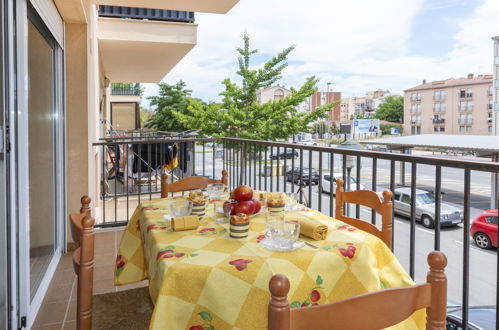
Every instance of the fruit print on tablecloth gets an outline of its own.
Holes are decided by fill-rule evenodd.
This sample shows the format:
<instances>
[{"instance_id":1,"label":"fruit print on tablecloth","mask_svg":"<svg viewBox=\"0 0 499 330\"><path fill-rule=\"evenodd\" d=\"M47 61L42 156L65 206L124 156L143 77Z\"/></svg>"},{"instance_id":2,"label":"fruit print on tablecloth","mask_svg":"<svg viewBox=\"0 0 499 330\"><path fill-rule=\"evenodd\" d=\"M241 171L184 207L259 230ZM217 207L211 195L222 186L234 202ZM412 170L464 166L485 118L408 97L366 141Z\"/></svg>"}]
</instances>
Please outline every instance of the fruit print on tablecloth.
<instances>
[{"instance_id":1,"label":"fruit print on tablecloth","mask_svg":"<svg viewBox=\"0 0 499 330\"><path fill-rule=\"evenodd\" d=\"M215 328L211 323L212 319L213 319L211 314L208 312L204 311L197 314L203 319L201 320L205 321L204 323L196 325L190 327L189 330L215 330Z\"/></svg>"},{"instance_id":2,"label":"fruit print on tablecloth","mask_svg":"<svg viewBox=\"0 0 499 330\"><path fill-rule=\"evenodd\" d=\"M337 249L342 256L351 259L354 257L356 252L356 248L353 243L347 243L343 244L335 243L336 244L328 245L321 248L327 251L334 249Z\"/></svg>"},{"instance_id":3,"label":"fruit print on tablecloth","mask_svg":"<svg viewBox=\"0 0 499 330\"><path fill-rule=\"evenodd\" d=\"M156 260L165 259L175 258L192 257L198 256L199 255L194 253L188 254L180 251L176 251L174 246L170 245L160 250L157 254Z\"/></svg>"},{"instance_id":4,"label":"fruit print on tablecloth","mask_svg":"<svg viewBox=\"0 0 499 330\"><path fill-rule=\"evenodd\" d=\"M115 268L115 276L119 276L120 274L123 270L127 262L126 258L120 254L118 254L116 259Z\"/></svg>"},{"instance_id":5,"label":"fruit print on tablecloth","mask_svg":"<svg viewBox=\"0 0 499 330\"><path fill-rule=\"evenodd\" d=\"M224 234L228 231L224 228L220 229L222 230L217 231L217 229L212 227L207 227L200 229L198 232L198 234L203 236L219 234Z\"/></svg>"},{"instance_id":6,"label":"fruit print on tablecloth","mask_svg":"<svg viewBox=\"0 0 499 330\"><path fill-rule=\"evenodd\" d=\"M148 225L146 229L147 231L148 232L152 230L165 230L169 228L171 224L164 221L156 221L158 222Z\"/></svg>"},{"instance_id":7,"label":"fruit print on tablecloth","mask_svg":"<svg viewBox=\"0 0 499 330\"><path fill-rule=\"evenodd\" d=\"M290 305L290 308L297 308L309 306L313 306L318 305L318 301L320 300L321 296L319 289L323 289L322 284L323 284L323 280L321 276L317 274L317 277L315 281L315 287L312 288L306 299L302 302L297 301L293 301Z\"/></svg>"},{"instance_id":8,"label":"fruit print on tablecloth","mask_svg":"<svg viewBox=\"0 0 499 330\"><path fill-rule=\"evenodd\" d=\"M254 260L240 259L236 259L229 262L229 264L235 267L238 271L242 271L248 268L246 266Z\"/></svg>"}]
</instances>

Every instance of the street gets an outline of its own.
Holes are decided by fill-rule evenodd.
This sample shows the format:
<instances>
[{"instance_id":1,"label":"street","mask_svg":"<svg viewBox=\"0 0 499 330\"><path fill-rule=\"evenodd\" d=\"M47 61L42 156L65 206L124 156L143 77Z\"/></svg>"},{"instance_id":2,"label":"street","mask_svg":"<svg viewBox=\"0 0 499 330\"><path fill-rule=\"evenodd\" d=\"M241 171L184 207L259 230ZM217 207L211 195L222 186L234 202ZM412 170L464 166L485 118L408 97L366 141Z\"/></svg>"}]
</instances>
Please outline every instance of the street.
<instances>
[{"instance_id":1,"label":"street","mask_svg":"<svg viewBox=\"0 0 499 330\"><path fill-rule=\"evenodd\" d=\"M470 306L479 305L494 305L496 299L497 261L497 249L485 250L478 248L470 237L469 290L469 300ZM463 224L441 229L440 249L447 255L448 263L446 271L448 278L448 300L459 303L462 301L464 236ZM434 229L428 229L416 222L415 259L415 282L425 282L428 268L426 260L427 254L434 249L435 239ZM490 208L491 174L483 172L472 172L471 179L471 221L484 210ZM464 171L459 169L442 168L442 190L444 194L443 200L462 209L464 195L463 190L463 181ZM394 252L403 267L409 272L410 248L410 219L396 215L394 223ZM266 181L268 191L272 185L274 191L286 191L290 192L293 188L291 183L285 181L283 177L272 177L272 184L271 178L258 175L259 163L255 167L252 163L247 166L247 183L255 189L264 189ZM417 188L431 191L435 191L435 167L426 165L417 165ZM374 190L380 192L390 187L390 165L389 161L377 160L377 184ZM331 196L327 193L319 194L318 185L313 185L311 189L312 193L312 207L326 214L330 214L330 200ZM368 189L372 189L372 160L367 158L362 158L360 182ZM212 151L205 153L205 170L207 174L212 174ZM327 154L322 154L322 173L328 173L330 161ZM371 210L361 207L360 216L361 220L371 221ZM318 153L314 152L311 158L311 166L318 171L320 166ZM336 155L334 162L336 174L342 172L342 158ZM405 177L405 185L410 186L410 177L411 171L410 164L406 164ZM310 159L307 151L303 152L303 167L309 167ZM396 164L395 180L397 187L400 183L400 165ZM196 173L201 174L201 158L197 152L196 161ZM216 159L215 164L217 171L222 168L222 159ZM294 160L294 167L300 167L300 157ZM292 161L287 158L286 163L288 170L292 166ZM305 196L309 196L309 186L303 188ZM352 171L352 177L356 178L356 167ZM355 216L355 208L351 206L351 215ZM298 190L299 186L294 184L294 191ZM379 217L377 224L382 223ZM256 167L258 173L253 173ZM274 159L273 164L278 163ZM284 165L284 159L280 163Z\"/></svg>"}]
</instances>

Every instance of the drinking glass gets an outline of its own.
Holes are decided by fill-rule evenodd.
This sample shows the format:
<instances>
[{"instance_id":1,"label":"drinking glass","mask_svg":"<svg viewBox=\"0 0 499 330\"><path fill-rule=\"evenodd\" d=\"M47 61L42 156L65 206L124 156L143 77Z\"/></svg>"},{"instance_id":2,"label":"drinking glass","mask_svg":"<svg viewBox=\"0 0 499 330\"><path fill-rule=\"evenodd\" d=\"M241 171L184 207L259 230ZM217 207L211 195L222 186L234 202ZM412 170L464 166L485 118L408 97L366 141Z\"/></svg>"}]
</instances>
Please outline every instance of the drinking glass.
<instances>
[{"instance_id":1,"label":"drinking glass","mask_svg":"<svg viewBox=\"0 0 499 330\"><path fill-rule=\"evenodd\" d=\"M293 249L293 244L297 241L300 234L300 224L296 221L283 221L281 227L282 234L281 245L284 249L289 250Z\"/></svg>"},{"instance_id":2,"label":"drinking glass","mask_svg":"<svg viewBox=\"0 0 499 330\"><path fill-rule=\"evenodd\" d=\"M176 200L172 202L170 207L171 211L171 215L173 218L178 217L186 216L190 214L193 206L192 202L187 200Z\"/></svg>"},{"instance_id":3,"label":"drinking glass","mask_svg":"<svg viewBox=\"0 0 499 330\"><path fill-rule=\"evenodd\" d=\"M293 211L295 208L296 207L298 194L294 192L288 192L287 194L286 192L285 206L285 210L288 211Z\"/></svg>"},{"instance_id":4,"label":"drinking glass","mask_svg":"<svg viewBox=\"0 0 499 330\"><path fill-rule=\"evenodd\" d=\"M213 183L207 185L207 190L208 196L210 200L221 199L223 196L225 187L224 184L220 183Z\"/></svg>"}]
</instances>

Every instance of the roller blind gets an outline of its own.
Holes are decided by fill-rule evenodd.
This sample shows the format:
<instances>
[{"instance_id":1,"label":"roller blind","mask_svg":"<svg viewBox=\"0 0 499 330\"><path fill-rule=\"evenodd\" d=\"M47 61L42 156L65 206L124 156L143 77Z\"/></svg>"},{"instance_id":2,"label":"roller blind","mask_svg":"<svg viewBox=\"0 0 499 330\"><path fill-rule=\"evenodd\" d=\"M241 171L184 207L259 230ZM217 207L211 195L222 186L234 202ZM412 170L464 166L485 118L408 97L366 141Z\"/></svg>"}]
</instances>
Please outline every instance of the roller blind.
<instances>
[{"instance_id":1,"label":"roller blind","mask_svg":"<svg viewBox=\"0 0 499 330\"><path fill-rule=\"evenodd\" d=\"M64 49L64 23L55 5L52 0L29 0L35 9L41 17L46 25L53 35L58 44Z\"/></svg>"}]
</instances>

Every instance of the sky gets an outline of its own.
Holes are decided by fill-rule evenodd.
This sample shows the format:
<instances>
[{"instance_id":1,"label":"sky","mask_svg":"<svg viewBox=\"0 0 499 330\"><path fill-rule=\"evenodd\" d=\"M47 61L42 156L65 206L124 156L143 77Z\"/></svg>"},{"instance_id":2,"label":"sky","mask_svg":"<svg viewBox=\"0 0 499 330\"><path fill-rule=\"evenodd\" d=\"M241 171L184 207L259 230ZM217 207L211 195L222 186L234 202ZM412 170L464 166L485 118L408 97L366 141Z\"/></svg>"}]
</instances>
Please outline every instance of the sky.
<instances>
[{"instance_id":1,"label":"sky","mask_svg":"<svg viewBox=\"0 0 499 330\"><path fill-rule=\"evenodd\" d=\"M288 56L288 66L283 72L283 77L279 84L299 88L308 76L317 76L320 80L317 86L321 91L327 90L327 83L331 81L330 90L342 92L342 97L362 96L369 90L386 89L393 93L403 94L403 90L419 85L424 78L428 81L464 77L469 73L480 74L492 74L493 56L493 44L491 37L499 35L499 0L299 0L241 0L227 15L196 13L198 36L197 45L161 81L172 84L182 79L192 91L192 96L208 101L220 101L219 93L223 90L222 81L228 77L235 81L240 81L237 76L237 47L242 47L242 36L246 31L251 37L251 47L260 50L251 65L256 68L262 65L276 53L292 45L297 48ZM145 84L143 106L148 107L147 96L158 95L157 84Z\"/></svg>"}]
</instances>

